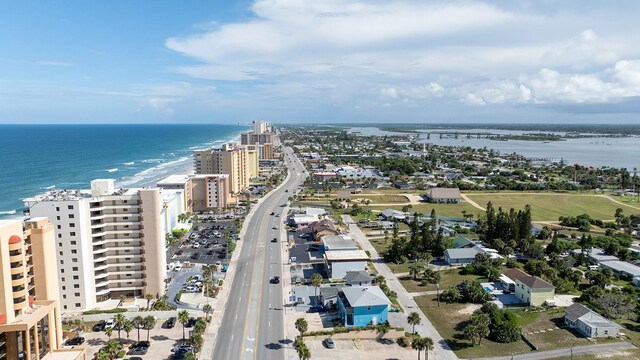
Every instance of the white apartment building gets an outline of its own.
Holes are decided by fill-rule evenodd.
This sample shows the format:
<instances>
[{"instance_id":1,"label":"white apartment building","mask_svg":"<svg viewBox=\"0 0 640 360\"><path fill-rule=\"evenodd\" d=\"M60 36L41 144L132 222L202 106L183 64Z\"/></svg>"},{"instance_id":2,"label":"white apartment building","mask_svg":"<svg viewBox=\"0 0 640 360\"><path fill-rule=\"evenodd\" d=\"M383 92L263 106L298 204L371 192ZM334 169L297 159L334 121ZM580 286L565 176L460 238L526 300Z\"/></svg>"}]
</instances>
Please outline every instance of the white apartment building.
<instances>
[{"instance_id":1,"label":"white apartment building","mask_svg":"<svg viewBox=\"0 0 640 360\"><path fill-rule=\"evenodd\" d=\"M162 215L163 201L161 189L115 189L113 179L91 181L91 190L54 190L23 200L32 217L48 217L54 226L62 311L77 311L95 308L98 303L111 299L117 299L122 295L129 297L140 297L147 293L163 295L165 288L166 267L165 238L162 227Z\"/></svg>"}]
</instances>

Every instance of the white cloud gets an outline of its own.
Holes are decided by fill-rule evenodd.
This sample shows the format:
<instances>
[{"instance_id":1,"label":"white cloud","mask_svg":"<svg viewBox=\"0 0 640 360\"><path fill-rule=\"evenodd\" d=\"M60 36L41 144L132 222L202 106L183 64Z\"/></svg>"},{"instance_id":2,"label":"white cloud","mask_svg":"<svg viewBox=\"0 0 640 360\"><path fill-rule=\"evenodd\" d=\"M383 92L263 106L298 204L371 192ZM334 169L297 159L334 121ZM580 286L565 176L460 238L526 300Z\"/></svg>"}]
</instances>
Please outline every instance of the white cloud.
<instances>
[{"instance_id":1,"label":"white cloud","mask_svg":"<svg viewBox=\"0 0 640 360\"><path fill-rule=\"evenodd\" d=\"M576 6L564 3L552 7L534 1L525 6L480 0L438 1L402 0L396 1L369 0L256 0L250 8L253 16L239 21L223 23L214 21L211 26L197 26L195 34L167 39L166 47L198 62L174 68L178 72L194 78L237 84L239 90L228 94L229 101L241 102L240 98L256 102L296 104L342 106L351 110L354 103L391 105L406 104L413 108L430 107L436 103L460 111L460 104L489 106L500 104L602 103L638 96L640 47L640 28L634 27L636 4L629 8Z\"/></svg>"}]
</instances>

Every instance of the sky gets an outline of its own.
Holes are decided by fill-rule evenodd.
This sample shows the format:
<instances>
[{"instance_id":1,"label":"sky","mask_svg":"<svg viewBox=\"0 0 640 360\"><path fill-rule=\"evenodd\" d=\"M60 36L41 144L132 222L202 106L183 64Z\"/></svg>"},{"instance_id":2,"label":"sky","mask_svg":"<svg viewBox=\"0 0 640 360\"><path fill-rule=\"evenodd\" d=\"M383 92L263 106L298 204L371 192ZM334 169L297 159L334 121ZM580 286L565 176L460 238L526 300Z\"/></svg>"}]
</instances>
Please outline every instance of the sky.
<instances>
[{"instance_id":1,"label":"sky","mask_svg":"<svg viewBox=\"0 0 640 360\"><path fill-rule=\"evenodd\" d=\"M640 123L640 28L637 24L639 1L537 0L454 1L305 0L173 1L116 0L105 2L71 0L55 2L6 0L0 3L0 123L246 123L259 118L278 123L319 123L490 122L513 123Z\"/></svg>"}]
</instances>

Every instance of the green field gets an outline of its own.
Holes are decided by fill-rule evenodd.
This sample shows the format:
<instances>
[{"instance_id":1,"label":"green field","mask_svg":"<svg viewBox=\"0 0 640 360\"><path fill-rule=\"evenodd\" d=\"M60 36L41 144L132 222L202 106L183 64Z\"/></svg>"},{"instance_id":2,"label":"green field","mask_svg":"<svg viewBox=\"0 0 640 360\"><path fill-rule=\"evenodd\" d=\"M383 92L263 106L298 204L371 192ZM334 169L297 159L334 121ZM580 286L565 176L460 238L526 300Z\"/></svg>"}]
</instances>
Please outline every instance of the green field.
<instances>
[{"instance_id":1,"label":"green field","mask_svg":"<svg viewBox=\"0 0 640 360\"><path fill-rule=\"evenodd\" d=\"M496 209L499 207L507 211L511 208L518 209L523 209L525 205L529 204L532 209L532 217L534 221L558 221L559 216L577 216L585 213L589 214L592 218L604 220L609 220L613 219L617 208L624 208L627 212L633 209L621 205L602 197L594 195L565 194L543 193L474 193L466 195L472 200L484 207L490 200Z\"/></svg>"},{"instance_id":2,"label":"green field","mask_svg":"<svg viewBox=\"0 0 640 360\"><path fill-rule=\"evenodd\" d=\"M383 204L386 203L409 203L409 199L405 196L401 195L376 195L364 196L352 195L352 203L358 203L362 200L367 200L371 201L371 205L379 203Z\"/></svg>"}]
</instances>

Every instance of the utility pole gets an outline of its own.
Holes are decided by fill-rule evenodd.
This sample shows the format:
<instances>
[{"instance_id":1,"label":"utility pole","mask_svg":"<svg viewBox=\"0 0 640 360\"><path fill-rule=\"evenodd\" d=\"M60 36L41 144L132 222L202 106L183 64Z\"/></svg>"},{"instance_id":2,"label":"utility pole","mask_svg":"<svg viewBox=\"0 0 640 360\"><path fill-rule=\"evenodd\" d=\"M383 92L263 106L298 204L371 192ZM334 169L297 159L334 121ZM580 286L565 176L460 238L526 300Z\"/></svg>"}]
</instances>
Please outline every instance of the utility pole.
<instances>
[{"instance_id":1,"label":"utility pole","mask_svg":"<svg viewBox=\"0 0 640 360\"><path fill-rule=\"evenodd\" d=\"M438 305L436 306L440 307L439 292L439 283L440 282L436 283L437 297L437 303Z\"/></svg>"}]
</instances>

